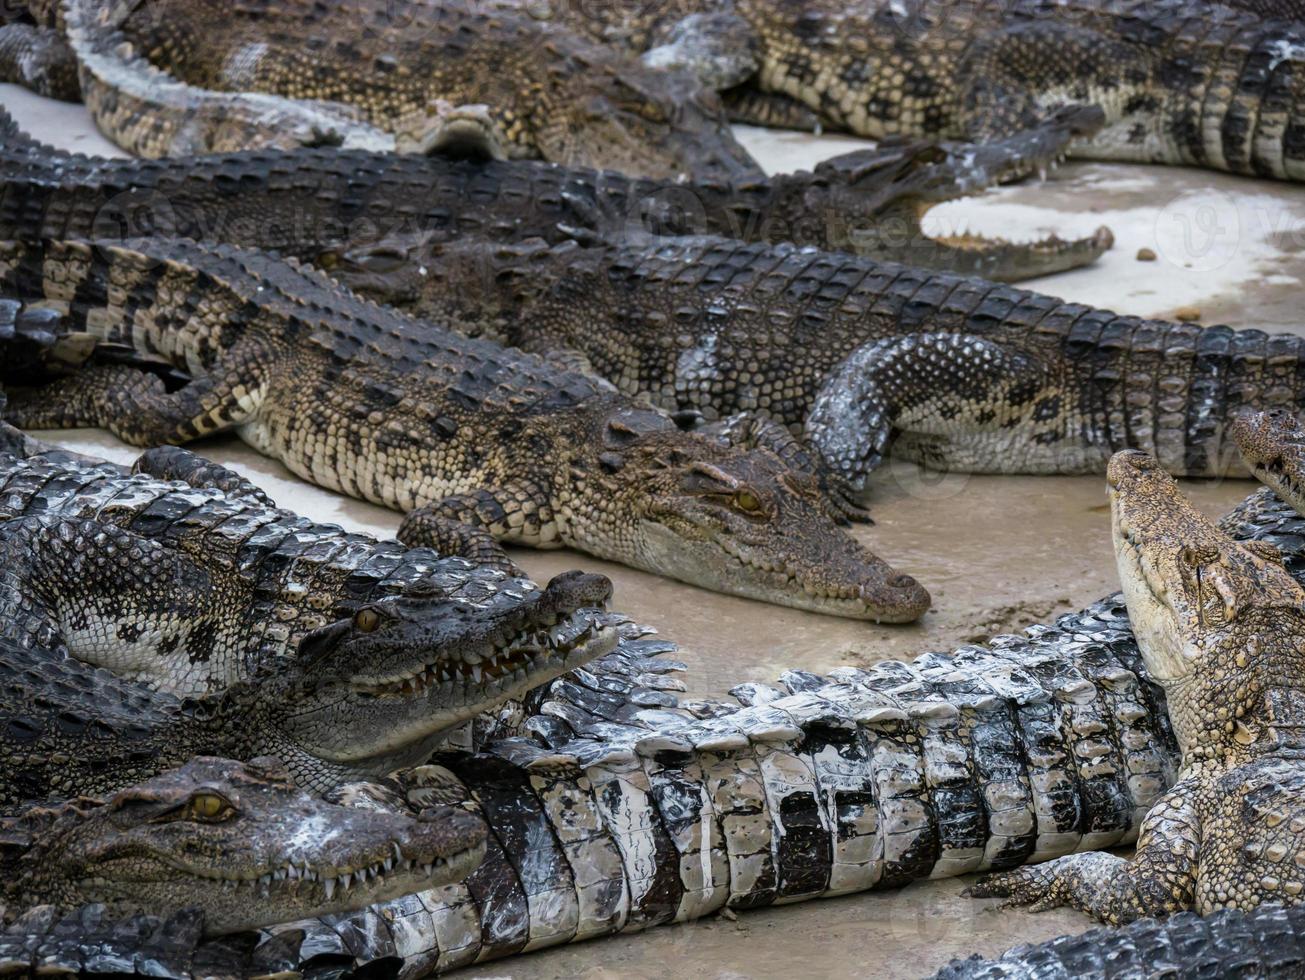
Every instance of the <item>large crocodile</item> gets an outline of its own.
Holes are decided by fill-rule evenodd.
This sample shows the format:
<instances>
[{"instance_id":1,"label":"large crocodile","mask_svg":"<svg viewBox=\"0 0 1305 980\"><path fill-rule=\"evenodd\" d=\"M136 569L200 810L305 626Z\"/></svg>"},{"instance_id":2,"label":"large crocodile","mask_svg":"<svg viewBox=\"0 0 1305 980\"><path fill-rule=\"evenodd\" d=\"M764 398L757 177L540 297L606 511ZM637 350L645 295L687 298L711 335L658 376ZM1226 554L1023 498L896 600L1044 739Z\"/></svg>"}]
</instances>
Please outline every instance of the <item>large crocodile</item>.
<instances>
[{"instance_id":1,"label":"large crocodile","mask_svg":"<svg viewBox=\"0 0 1305 980\"><path fill-rule=\"evenodd\" d=\"M298 788L278 759L258 758L245 763L199 757L178 768L104 798L77 797L53 808L34 808L0 823L0 894L11 913L39 905L64 914L89 903L102 904L111 915L170 915L185 907L199 910L209 934L239 932L285 921L291 908L309 916L346 912L461 879L479 864L485 849L485 828L477 818L452 808L429 809L422 818L327 803Z\"/></svg>"},{"instance_id":2,"label":"large crocodile","mask_svg":"<svg viewBox=\"0 0 1305 980\"><path fill-rule=\"evenodd\" d=\"M824 125L875 138L888 134L947 137L980 142L1035 125L1051 111L1067 105L1091 105L1105 110L1108 124L1097 136L1074 147L1074 154L1104 159L1194 165L1262 176L1305 180L1305 134L1300 119L1305 101L1305 24L1262 17L1299 9L1294 0L1235 0L1238 6L1182 0L892 0L674 0L662 3L622 0L599 4L496 0L495 8L527 8L536 18L557 20L609 42L631 44L652 65L691 68L716 87L749 82L766 94L799 101Z\"/></svg>"},{"instance_id":3,"label":"large crocodile","mask_svg":"<svg viewBox=\"0 0 1305 980\"><path fill-rule=\"evenodd\" d=\"M331 260L332 276L364 295L539 353L566 352L625 392L643 394L668 411L699 411L711 420L749 411L779 422L807 441L828 467L858 485L888 451L933 467L976 472L1033 473L1101 472L1112 452L1126 447L1150 450L1175 475L1244 473L1225 426L1244 407L1305 406L1305 342L1300 337L1127 317L1011 287L793 246L682 238L608 244L388 243Z\"/></svg>"},{"instance_id":4,"label":"large crocodile","mask_svg":"<svg viewBox=\"0 0 1305 980\"><path fill-rule=\"evenodd\" d=\"M679 182L650 180L528 161L471 161L323 149L239 153L157 161L87 159L38 145L0 114L0 237L105 237L161 234L267 249L304 260L396 238L439 241L461 236L507 241L538 235L556 243L583 232L619 239L635 231L664 235L711 234L757 241L790 241L1000 279L1018 279L1072 268L1094 260L1113 241L1105 228L1084 239L1013 243L967 235L932 238L923 233L920 220L931 206L1046 167L1078 136L1095 131L1100 114L1068 111L1037 131L979 146L910 140L838 156L806 171L760 179Z\"/></svg>"},{"instance_id":5,"label":"large crocodile","mask_svg":"<svg viewBox=\"0 0 1305 980\"><path fill-rule=\"evenodd\" d=\"M717 590L831 614L893 622L913 621L929 607L928 592L865 549L838 525L823 483L765 448L739 449L718 435L681 431L669 415L647 408L588 375L481 340L470 340L358 299L320 275L248 250L153 240L121 244L64 243L0 245L0 282L9 295L60 303L77 329L164 359L195 379L172 393L150 374L125 366L96 366L39 389L15 390L6 414L31 428L101 425L137 445L164 445L229 429L312 482L410 513L399 534L409 544L458 542L487 555L494 539L545 548L564 545ZM788 453L787 434L750 425L747 437Z\"/></svg>"},{"instance_id":6,"label":"large crocodile","mask_svg":"<svg viewBox=\"0 0 1305 980\"><path fill-rule=\"evenodd\" d=\"M1237 542L1195 510L1150 456L1125 452L1112 459L1108 479L1111 486L1113 537L1129 612L1149 674L1163 686L1184 764L1180 780L1146 815L1133 862L1105 854L1069 856L1039 867L1002 872L981 880L971 892L1041 909L1070 905L1113 924L1190 909L1204 914L1226 908L1248 910L1264 903L1302 904L1305 891L1302 728L1305 591L1285 568L1282 553L1270 542Z\"/></svg>"},{"instance_id":7,"label":"large crocodile","mask_svg":"<svg viewBox=\"0 0 1305 980\"><path fill-rule=\"evenodd\" d=\"M717 96L687 73L664 73L561 27L508 13L496 16L472 5L423 2L396 5L385 0L336 0L329 4L295 0L240 0L235 4L196 0L106 4L93 0L62 0L65 34L79 65L82 96L100 129L136 155L153 156L277 146L339 144L377 150L421 153L442 149L505 157L540 157L564 164L595 165L652 176L760 174L760 169L733 136Z\"/></svg>"}]
</instances>

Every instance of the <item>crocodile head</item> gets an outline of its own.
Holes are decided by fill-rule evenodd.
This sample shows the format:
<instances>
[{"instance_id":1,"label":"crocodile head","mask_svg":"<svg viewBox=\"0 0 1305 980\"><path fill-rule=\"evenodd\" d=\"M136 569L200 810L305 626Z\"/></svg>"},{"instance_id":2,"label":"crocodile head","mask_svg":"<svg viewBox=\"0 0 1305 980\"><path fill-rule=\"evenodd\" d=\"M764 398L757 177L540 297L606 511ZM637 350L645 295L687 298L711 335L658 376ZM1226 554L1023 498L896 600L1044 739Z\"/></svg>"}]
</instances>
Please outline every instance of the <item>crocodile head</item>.
<instances>
[{"instance_id":1,"label":"crocodile head","mask_svg":"<svg viewBox=\"0 0 1305 980\"><path fill-rule=\"evenodd\" d=\"M1269 739L1270 728L1280 741L1305 715L1305 592L1285 569L1279 550L1265 542L1238 542L1193 508L1158 462L1147 454L1131 451L1116 454L1108 466L1114 547L1130 620L1150 675L1166 689L1171 720L1186 758L1219 757Z\"/></svg>"},{"instance_id":2,"label":"crocodile head","mask_svg":"<svg viewBox=\"0 0 1305 980\"><path fill-rule=\"evenodd\" d=\"M1300 512L1305 513L1305 428L1295 414L1286 410L1279 409L1270 411L1243 413L1230 422L1229 435L1237 446L1245 464L1253 476L1271 488L1284 500Z\"/></svg>"},{"instance_id":3,"label":"crocodile head","mask_svg":"<svg viewBox=\"0 0 1305 980\"><path fill-rule=\"evenodd\" d=\"M586 509L594 515L590 527L581 529L596 553L705 588L790 607L846 617L895 623L916 621L930 606L930 595L915 579L900 573L858 543L837 521L816 478L795 471L769 451L733 449L703 436L671 429L631 435L625 424L609 428L607 446L593 465L600 475L588 489Z\"/></svg>"},{"instance_id":4,"label":"crocodile head","mask_svg":"<svg viewBox=\"0 0 1305 980\"><path fill-rule=\"evenodd\" d=\"M453 808L430 811L421 818L328 804L297 788L278 759L260 758L245 764L200 756L182 766L101 800L82 798L53 809L36 809L0 824L0 866L5 870L4 891L25 905L50 904L69 909L97 902L123 912L169 915L186 906L202 908L209 933L229 933L307 917L347 911L462 879L481 862L486 834L480 820Z\"/></svg>"},{"instance_id":5,"label":"crocodile head","mask_svg":"<svg viewBox=\"0 0 1305 980\"><path fill-rule=\"evenodd\" d=\"M992 143L975 144L916 140L890 140L871 150L855 151L820 163L801 202L808 215L828 223L829 246L883 259L1002 281L1014 281L1069 270L1092 262L1113 245L1113 235L1104 226L1088 237L1068 241L1054 235L1038 241L1020 243L968 234L929 237L921 227L927 211L941 203L978 194L997 185L1047 171L1076 139L1090 138L1101 128L1105 117L1097 107L1070 107L1056 113L1041 126Z\"/></svg>"},{"instance_id":6,"label":"crocodile head","mask_svg":"<svg viewBox=\"0 0 1305 980\"><path fill-rule=\"evenodd\" d=\"M355 772L386 771L422 755L439 736L474 716L613 649L619 638L600 608L611 595L611 583L602 576L571 572L556 576L543 591L525 579L505 578L497 583L450 574L447 584L433 577L423 589L410 585L402 594L337 607L338 620L308 635L300 644L297 657L256 686L275 717L275 725L305 756ZM287 759L299 778L298 759Z\"/></svg>"}]
</instances>

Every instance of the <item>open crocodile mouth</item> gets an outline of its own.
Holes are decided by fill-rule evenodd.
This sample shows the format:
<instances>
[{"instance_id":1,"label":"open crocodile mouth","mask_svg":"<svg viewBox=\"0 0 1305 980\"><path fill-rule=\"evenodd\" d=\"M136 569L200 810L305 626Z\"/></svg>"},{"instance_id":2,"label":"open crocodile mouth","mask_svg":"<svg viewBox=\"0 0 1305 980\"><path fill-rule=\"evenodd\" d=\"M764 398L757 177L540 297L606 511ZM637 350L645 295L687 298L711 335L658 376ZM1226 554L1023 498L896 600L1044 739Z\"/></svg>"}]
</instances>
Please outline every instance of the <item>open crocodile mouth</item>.
<instances>
[{"instance_id":1,"label":"open crocodile mouth","mask_svg":"<svg viewBox=\"0 0 1305 980\"><path fill-rule=\"evenodd\" d=\"M1302 484L1299 478L1299 470L1294 466L1289 467L1283 455L1277 455L1272 460L1253 462L1251 466L1252 473L1261 481L1292 496L1300 496L1302 489Z\"/></svg>"},{"instance_id":2,"label":"open crocodile mouth","mask_svg":"<svg viewBox=\"0 0 1305 980\"><path fill-rule=\"evenodd\" d=\"M557 624L521 633L480 653L468 652L415 667L404 673L373 679L354 679L352 685L359 693L382 698L407 698L420 696L429 691L447 692L455 688L516 685L546 670L561 671L610 651L617 639L616 631L608 626L600 610L583 610Z\"/></svg>"}]
</instances>

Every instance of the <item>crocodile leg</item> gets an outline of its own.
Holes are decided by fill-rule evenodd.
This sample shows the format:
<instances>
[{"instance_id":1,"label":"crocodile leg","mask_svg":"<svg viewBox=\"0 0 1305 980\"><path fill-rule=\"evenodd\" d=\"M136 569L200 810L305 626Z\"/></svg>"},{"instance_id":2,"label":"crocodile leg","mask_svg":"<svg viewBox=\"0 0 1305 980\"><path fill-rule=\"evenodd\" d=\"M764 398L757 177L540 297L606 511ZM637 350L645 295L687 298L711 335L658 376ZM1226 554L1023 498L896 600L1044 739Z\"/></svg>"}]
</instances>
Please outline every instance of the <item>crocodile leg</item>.
<instances>
[{"instance_id":1,"label":"crocodile leg","mask_svg":"<svg viewBox=\"0 0 1305 980\"><path fill-rule=\"evenodd\" d=\"M510 533L511 516L494 495L483 489L470 493L451 496L431 505L415 509L405 517L396 536L400 542L410 547L430 547L441 554L466 558L477 563L499 568L509 575L526 576L506 554L496 536Z\"/></svg>"},{"instance_id":2,"label":"crocodile leg","mask_svg":"<svg viewBox=\"0 0 1305 980\"><path fill-rule=\"evenodd\" d=\"M966 891L972 897L1007 897L1010 905L1025 906L1036 912L1068 905L1115 926L1146 917L1168 916L1194 906L1201 841L1201 824L1195 804L1196 782L1186 781L1175 786L1146 814L1139 837L1136 856L1133 861L1100 852L1089 852L1062 857L1045 864L1033 865L986 876Z\"/></svg>"},{"instance_id":3,"label":"crocodile leg","mask_svg":"<svg viewBox=\"0 0 1305 980\"><path fill-rule=\"evenodd\" d=\"M1023 424L1047 428L1048 438L1062 437L1064 406L1053 377L1046 367L1025 353L1010 351L998 343L974 335L922 333L869 342L852 353L829 376L815 398L806 425L808 440L827 466L854 487L862 488L869 473L881 462L893 431L911 436L909 456L940 468L948 468L948 437L993 437L994 451L1003 431Z\"/></svg>"},{"instance_id":4,"label":"crocodile leg","mask_svg":"<svg viewBox=\"0 0 1305 980\"><path fill-rule=\"evenodd\" d=\"M237 343L224 354L227 370L217 367L213 372L197 378L174 392L168 392L158 376L126 365L97 365L39 388L10 390L5 419L20 428L70 428L93 426L105 428L129 444L146 447L186 442L240 425L256 416L264 383L263 358L250 356L254 346Z\"/></svg>"},{"instance_id":5,"label":"crocodile leg","mask_svg":"<svg viewBox=\"0 0 1305 980\"><path fill-rule=\"evenodd\" d=\"M873 524L868 511L858 503L856 492L850 484L829 468L783 425L771 419L747 411L705 426L699 431L720 437L731 446L744 450L763 449L775 454L794 470L807 474L820 481L822 489L828 498L835 517L840 521Z\"/></svg>"},{"instance_id":6,"label":"crocodile leg","mask_svg":"<svg viewBox=\"0 0 1305 980\"><path fill-rule=\"evenodd\" d=\"M21 85L42 96L73 102L80 101L81 95L76 61L70 48L56 30L22 23L0 24L0 80Z\"/></svg>"},{"instance_id":7,"label":"crocodile leg","mask_svg":"<svg viewBox=\"0 0 1305 980\"><path fill-rule=\"evenodd\" d=\"M179 481L198 489L209 488L221 490L230 498L247 500L270 507L276 506L263 491L241 475L228 468L212 462L185 449L173 446L161 446L147 451L138 458L132 468L132 472L145 474L162 480Z\"/></svg>"}]
</instances>

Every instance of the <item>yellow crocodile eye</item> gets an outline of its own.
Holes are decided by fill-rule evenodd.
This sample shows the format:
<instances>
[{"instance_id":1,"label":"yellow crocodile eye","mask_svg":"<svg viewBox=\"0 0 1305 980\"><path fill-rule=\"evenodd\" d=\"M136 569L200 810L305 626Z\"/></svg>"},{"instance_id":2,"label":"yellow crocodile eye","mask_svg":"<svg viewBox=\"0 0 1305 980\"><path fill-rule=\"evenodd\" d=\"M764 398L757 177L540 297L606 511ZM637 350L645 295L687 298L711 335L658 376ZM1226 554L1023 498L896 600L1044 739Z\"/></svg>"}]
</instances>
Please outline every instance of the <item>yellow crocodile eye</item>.
<instances>
[{"instance_id":1,"label":"yellow crocodile eye","mask_svg":"<svg viewBox=\"0 0 1305 980\"><path fill-rule=\"evenodd\" d=\"M234 807L221 795L209 792L200 792L193 795L189 801L189 815L192 819L203 822L219 822L233 816L235 812Z\"/></svg>"},{"instance_id":2,"label":"yellow crocodile eye","mask_svg":"<svg viewBox=\"0 0 1305 980\"><path fill-rule=\"evenodd\" d=\"M363 609L355 614L353 621L356 628L365 633L369 633L375 631L378 627L380 623L380 617L376 611L371 609Z\"/></svg>"},{"instance_id":3,"label":"yellow crocodile eye","mask_svg":"<svg viewBox=\"0 0 1305 980\"><path fill-rule=\"evenodd\" d=\"M340 261L340 256L338 252L331 251L327 251L319 254L317 258L317 264L319 268L329 271L339 265Z\"/></svg>"},{"instance_id":4,"label":"yellow crocodile eye","mask_svg":"<svg viewBox=\"0 0 1305 980\"><path fill-rule=\"evenodd\" d=\"M759 512L762 508L761 502L756 495L749 491L744 490L738 492L734 495L733 502L738 509L746 513L754 513Z\"/></svg>"}]
</instances>

